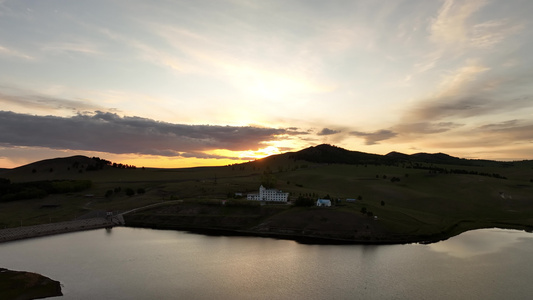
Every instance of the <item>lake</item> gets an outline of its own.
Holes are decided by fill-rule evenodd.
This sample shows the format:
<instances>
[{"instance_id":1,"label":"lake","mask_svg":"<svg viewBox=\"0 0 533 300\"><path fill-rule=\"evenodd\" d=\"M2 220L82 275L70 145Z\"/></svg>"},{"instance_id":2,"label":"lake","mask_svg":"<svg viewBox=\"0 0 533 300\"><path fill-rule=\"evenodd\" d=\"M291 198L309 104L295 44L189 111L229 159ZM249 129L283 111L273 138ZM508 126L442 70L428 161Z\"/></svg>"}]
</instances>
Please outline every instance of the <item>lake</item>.
<instances>
[{"instance_id":1,"label":"lake","mask_svg":"<svg viewBox=\"0 0 533 300\"><path fill-rule=\"evenodd\" d=\"M0 244L0 267L40 273L62 283L64 296L57 299L531 299L533 295L533 265L530 260L533 255L533 234L520 231L489 229L471 231L435 244L381 245L308 245L286 240L252 237L207 236L178 231L117 227L110 230L93 230L11 242Z\"/></svg>"}]
</instances>

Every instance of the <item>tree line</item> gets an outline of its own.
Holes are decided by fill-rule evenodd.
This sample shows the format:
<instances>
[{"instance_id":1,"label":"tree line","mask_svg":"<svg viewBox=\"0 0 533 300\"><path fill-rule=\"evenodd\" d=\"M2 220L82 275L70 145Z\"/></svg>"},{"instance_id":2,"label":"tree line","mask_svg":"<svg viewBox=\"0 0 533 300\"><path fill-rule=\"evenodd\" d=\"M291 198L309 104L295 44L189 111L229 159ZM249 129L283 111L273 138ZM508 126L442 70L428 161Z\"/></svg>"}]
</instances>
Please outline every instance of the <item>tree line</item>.
<instances>
[{"instance_id":1,"label":"tree line","mask_svg":"<svg viewBox=\"0 0 533 300\"><path fill-rule=\"evenodd\" d=\"M92 186L92 182L88 180L54 180L13 183L8 179L0 178L0 202L4 202L39 198L43 198L50 194L58 194L74 192L79 192L91 187Z\"/></svg>"}]
</instances>

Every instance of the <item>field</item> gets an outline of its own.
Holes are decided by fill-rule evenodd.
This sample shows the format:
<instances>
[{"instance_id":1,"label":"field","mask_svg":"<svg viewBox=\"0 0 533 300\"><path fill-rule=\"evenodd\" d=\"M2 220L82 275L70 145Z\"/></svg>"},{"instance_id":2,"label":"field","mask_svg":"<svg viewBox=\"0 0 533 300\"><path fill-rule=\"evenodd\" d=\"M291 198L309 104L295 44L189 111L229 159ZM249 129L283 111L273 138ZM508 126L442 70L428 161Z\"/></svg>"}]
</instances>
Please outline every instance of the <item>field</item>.
<instances>
[{"instance_id":1,"label":"field","mask_svg":"<svg viewBox=\"0 0 533 300\"><path fill-rule=\"evenodd\" d=\"M129 169L106 167L99 170L87 171L81 167L73 168L72 161L53 161L0 172L0 178L7 178L13 182L66 179L91 181L93 186L81 192L50 195L44 198L0 203L0 226L4 228L62 221L112 211L123 211L151 204L175 200L185 200L181 205L205 206L206 201L219 203L223 200L238 202L243 199L234 199L235 193L257 192L259 185L266 181L281 190L289 192L292 200L302 197L314 199L329 197L335 205L329 208L282 206L268 212L241 213L244 223L230 223L231 229L305 234L311 232L316 235L357 239L362 237L400 240L405 237L441 238L475 228L494 227L532 230L533 225L533 165L531 161L508 163L492 162L475 166L420 164L415 167L410 164L378 165L364 164L353 165L316 163L292 159L287 156L275 157L232 166L177 169L159 169L143 168ZM221 225L212 219L218 217L235 216L238 205L210 211L203 210L203 216L211 218L209 223L201 223L202 213L179 210L169 214L168 209L153 209L131 215L138 221L144 218L144 222L157 223L157 216L165 215L168 227L172 227L172 219L195 216L192 226L214 228ZM441 171L459 169L472 174L461 174ZM188 227L182 221L178 222L181 227ZM345 199L356 199L352 204Z\"/></svg>"}]
</instances>

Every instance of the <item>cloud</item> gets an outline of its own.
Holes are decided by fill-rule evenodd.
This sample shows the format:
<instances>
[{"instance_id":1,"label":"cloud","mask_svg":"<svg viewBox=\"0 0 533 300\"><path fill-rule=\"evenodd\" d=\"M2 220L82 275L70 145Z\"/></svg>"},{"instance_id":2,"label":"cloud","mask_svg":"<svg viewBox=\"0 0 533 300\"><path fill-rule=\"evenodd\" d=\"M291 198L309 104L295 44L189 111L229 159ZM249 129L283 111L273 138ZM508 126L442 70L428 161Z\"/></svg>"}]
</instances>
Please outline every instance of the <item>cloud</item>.
<instances>
[{"instance_id":1,"label":"cloud","mask_svg":"<svg viewBox=\"0 0 533 300\"><path fill-rule=\"evenodd\" d=\"M142 154L166 156L178 156L189 157L195 153L218 149L225 149L235 151L240 151L260 148L264 142L278 139L284 135L297 135L301 133L292 130L246 126L220 126L172 124L139 117L122 117L112 113L97 112L93 115L81 114L68 118L52 116L37 116L4 111L0 111L0 139L5 145L16 146L43 147L55 149L63 149L105 152L119 154ZM194 156L206 158L205 154Z\"/></svg>"},{"instance_id":2,"label":"cloud","mask_svg":"<svg viewBox=\"0 0 533 300\"><path fill-rule=\"evenodd\" d=\"M533 108L533 96L529 92L521 93L524 84L533 78L533 73L517 72L513 74L507 74L499 70L492 71L475 61L467 61L465 65L443 78L439 89L434 95L421 100L409 108L402 123L436 122L443 120L452 120L493 115L521 110L525 108Z\"/></svg>"},{"instance_id":3,"label":"cloud","mask_svg":"<svg viewBox=\"0 0 533 300\"><path fill-rule=\"evenodd\" d=\"M457 1L451 0L446 0L441 8L437 17L433 21L431 25L431 39L435 42L443 44L460 44L468 40L469 32L468 19L476 12L486 4L486 1L482 0Z\"/></svg>"},{"instance_id":4,"label":"cloud","mask_svg":"<svg viewBox=\"0 0 533 300\"><path fill-rule=\"evenodd\" d=\"M405 123L397 125L393 128L395 132L399 132L403 134L430 134L441 133L460 127L465 125L452 122L441 122L437 123L427 122L418 122L416 123Z\"/></svg>"},{"instance_id":5,"label":"cloud","mask_svg":"<svg viewBox=\"0 0 533 300\"><path fill-rule=\"evenodd\" d=\"M498 123L488 124L483 125L476 129L479 133L484 135L488 135L502 143L533 143L533 122L524 120L518 120L514 119Z\"/></svg>"},{"instance_id":6,"label":"cloud","mask_svg":"<svg viewBox=\"0 0 533 300\"><path fill-rule=\"evenodd\" d=\"M7 56L25 59L26 60L32 60L35 59L31 56L20 51L4 47L0 45L0 56Z\"/></svg>"},{"instance_id":7,"label":"cloud","mask_svg":"<svg viewBox=\"0 0 533 300\"><path fill-rule=\"evenodd\" d=\"M74 42L63 42L53 43L45 45L42 49L44 51L50 52L62 55L75 52L85 54L101 54L96 45L93 44L87 41L78 41Z\"/></svg>"},{"instance_id":8,"label":"cloud","mask_svg":"<svg viewBox=\"0 0 533 300\"><path fill-rule=\"evenodd\" d=\"M372 145L377 144L377 142L393 138L398 134L392 131L383 129L373 132L367 132L353 131L349 133L352 135L358 137L364 138L365 140L365 144L368 145Z\"/></svg>"},{"instance_id":9,"label":"cloud","mask_svg":"<svg viewBox=\"0 0 533 300\"><path fill-rule=\"evenodd\" d=\"M333 130L328 128L324 128L318 133L317 134L317 135L322 136L327 135L331 135L336 134L342 132L338 130Z\"/></svg>"},{"instance_id":10,"label":"cloud","mask_svg":"<svg viewBox=\"0 0 533 300\"><path fill-rule=\"evenodd\" d=\"M179 156L185 158L190 158L209 159L237 159L234 157L225 156L221 155L211 154L199 152L182 152L184 153L179 153Z\"/></svg>"},{"instance_id":11,"label":"cloud","mask_svg":"<svg viewBox=\"0 0 533 300\"><path fill-rule=\"evenodd\" d=\"M35 109L44 111L67 110L74 112L93 111L100 110L98 111L109 110L113 111L115 109L107 109L90 101L86 100L72 100L43 95L33 94L28 94L27 92L12 88L8 88L15 91L15 93L7 93L0 91L0 103L4 103L4 107L8 106L8 105L21 107L25 109ZM4 88L1 85L0 88Z\"/></svg>"},{"instance_id":12,"label":"cloud","mask_svg":"<svg viewBox=\"0 0 533 300\"><path fill-rule=\"evenodd\" d=\"M502 42L504 39L513 34L515 34L525 27L521 24L513 24L508 20L493 20L474 25L472 29L472 33L470 41L470 45L474 47L481 48L492 48L496 45Z\"/></svg>"}]
</instances>

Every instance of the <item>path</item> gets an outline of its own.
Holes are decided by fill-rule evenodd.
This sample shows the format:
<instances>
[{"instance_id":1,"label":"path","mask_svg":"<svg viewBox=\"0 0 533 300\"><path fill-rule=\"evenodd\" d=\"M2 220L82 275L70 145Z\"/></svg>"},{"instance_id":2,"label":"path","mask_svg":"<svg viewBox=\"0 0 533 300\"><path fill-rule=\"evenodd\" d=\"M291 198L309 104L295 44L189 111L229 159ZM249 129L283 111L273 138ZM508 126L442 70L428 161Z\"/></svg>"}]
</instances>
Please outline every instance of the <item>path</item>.
<instances>
[{"instance_id":1,"label":"path","mask_svg":"<svg viewBox=\"0 0 533 300\"><path fill-rule=\"evenodd\" d=\"M78 231L112 227L125 225L123 215L129 213L148 208L171 203L178 203L183 201L181 200L177 200L175 201L168 201L149 205L133 209L122 213L107 217L96 217L63 222L52 223L39 225L19 227L14 228L0 229L0 243L16 240L24 239L57 234Z\"/></svg>"},{"instance_id":2,"label":"path","mask_svg":"<svg viewBox=\"0 0 533 300\"><path fill-rule=\"evenodd\" d=\"M10 241L43 236L69 232L93 229L111 227L117 225L117 224L105 218L93 218L89 219L46 224L31 226L27 226L14 228L0 229L0 243Z\"/></svg>"}]
</instances>

